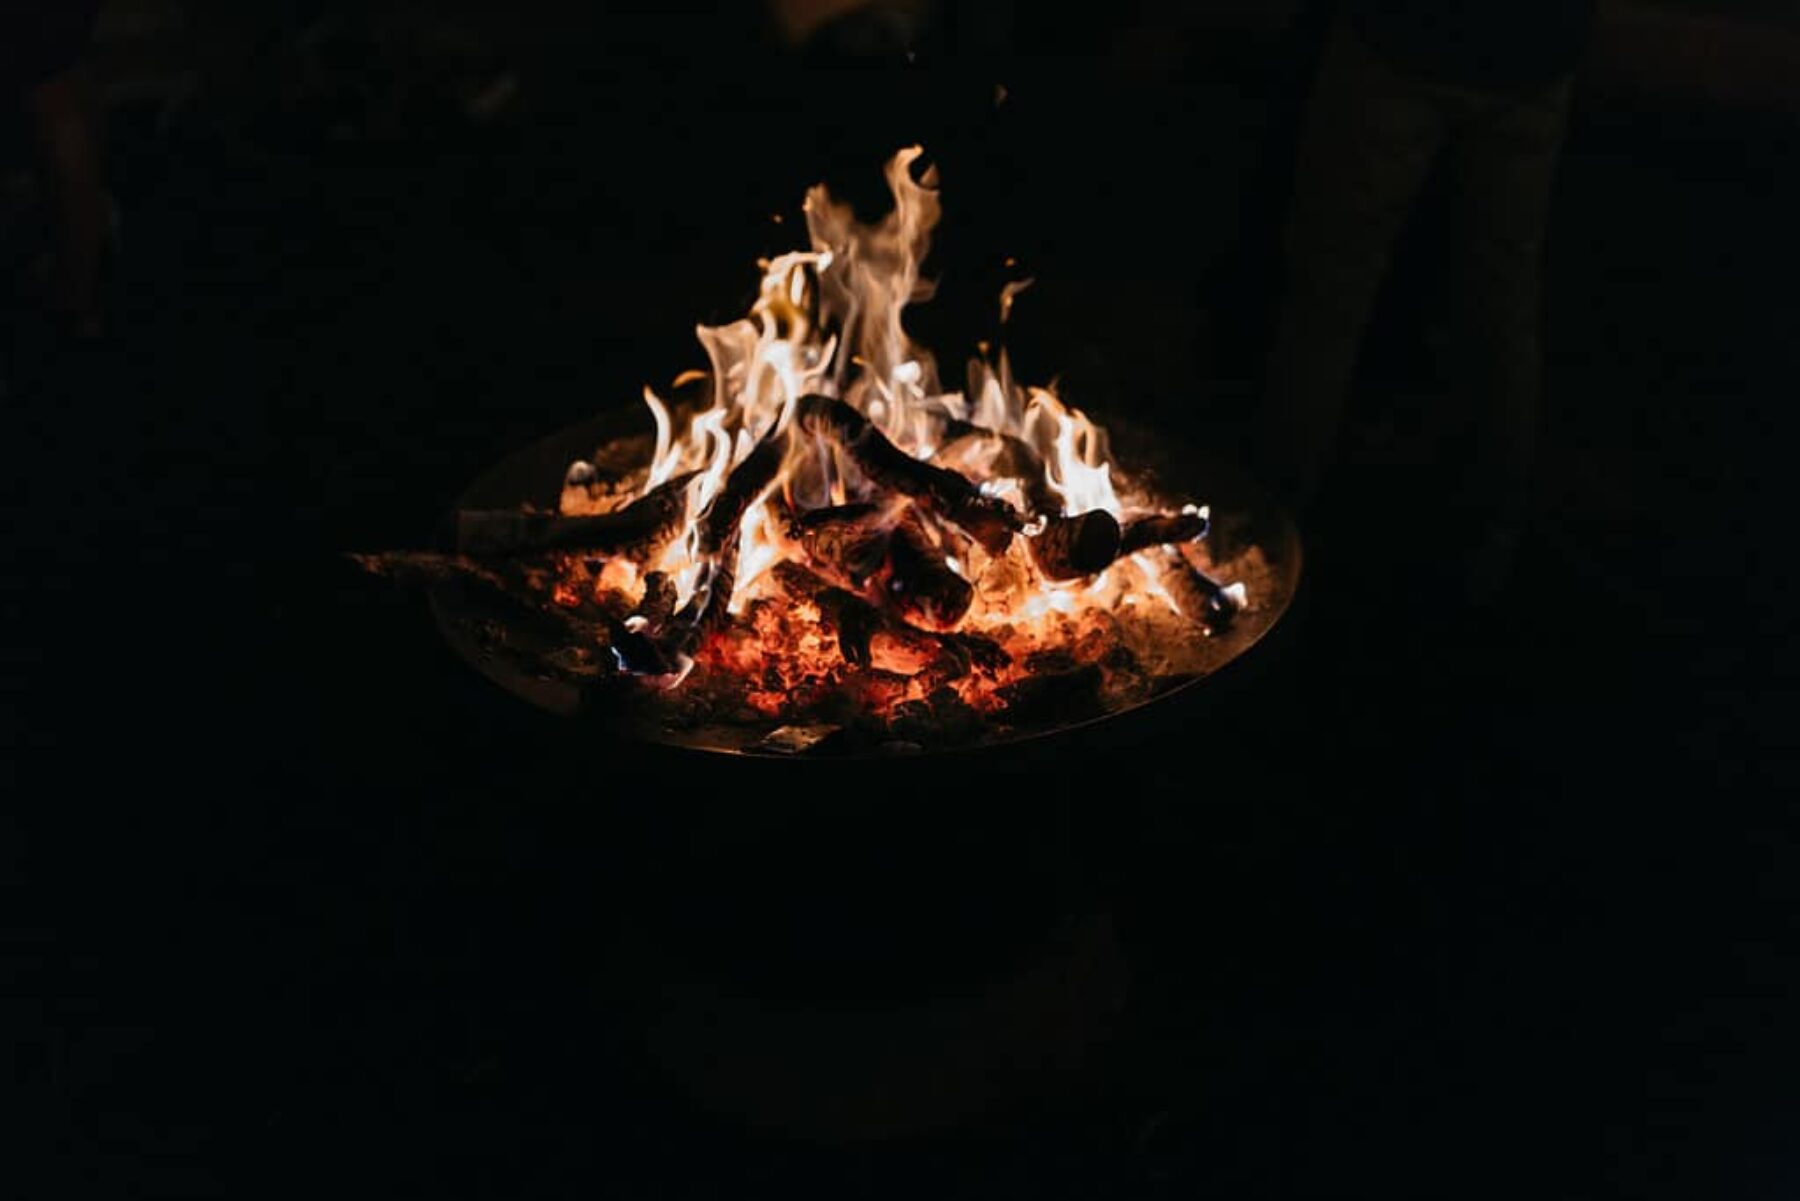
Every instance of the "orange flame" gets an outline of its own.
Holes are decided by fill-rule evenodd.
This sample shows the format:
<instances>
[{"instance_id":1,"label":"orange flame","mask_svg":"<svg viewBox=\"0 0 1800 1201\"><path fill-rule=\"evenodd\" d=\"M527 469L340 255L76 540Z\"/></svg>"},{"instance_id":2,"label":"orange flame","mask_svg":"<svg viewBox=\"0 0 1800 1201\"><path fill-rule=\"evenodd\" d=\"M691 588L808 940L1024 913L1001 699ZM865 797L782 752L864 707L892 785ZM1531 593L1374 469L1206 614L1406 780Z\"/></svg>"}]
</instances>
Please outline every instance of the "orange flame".
<instances>
[{"instance_id":1,"label":"orange flame","mask_svg":"<svg viewBox=\"0 0 1800 1201\"><path fill-rule=\"evenodd\" d=\"M675 585L678 606L688 604L707 570L700 523L732 472L765 437L791 431L799 398L814 392L850 403L904 453L965 471L988 494L1029 511L1032 498L1050 498L1060 517L1102 510L1121 520L1163 508L1114 469L1103 430L1048 388L1018 386L1005 353L970 365L968 392L942 389L933 356L910 340L901 322L904 309L933 291L919 271L941 210L931 171L915 179L919 147L898 152L885 169L895 209L878 223L864 224L819 186L808 191L803 208L811 247L764 260L758 296L744 319L695 331L709 362L710 397L700 412L679 412L647 387L643 394L656 428L654 454L636 496L688 471L685 528L646 569L666 573ZM770 570L784 559L800 558L782 515L867 498L858 470L836 448L792 430L781 471L745 509L739 528L729 612L737 619L733 633L705 651L714 663L762 681L749 703L777 707L796 689L841 667L817 606L784 597ZM973 585L973 598L957 629L1002 640L1016 657L1064 644L1084 625L1098 629L1110 614L1152 606L1178 614L1182 605L1161 580L1181 552L1169 546L1137 551L1087 579L1053 582L1043 577L1020 538L998 556L951 530L941 548L951 568ZM903 699L935 685L980 698L965 676L939 680L922 648L878 638L871 649L874 684ZM1042 479L1025 478L989 441L948 446L945 431L960 421L1017 441L1041 459ZM1007 284L1001 299L1002 321L1029 280Z\"/></svg>"}]
</instances>

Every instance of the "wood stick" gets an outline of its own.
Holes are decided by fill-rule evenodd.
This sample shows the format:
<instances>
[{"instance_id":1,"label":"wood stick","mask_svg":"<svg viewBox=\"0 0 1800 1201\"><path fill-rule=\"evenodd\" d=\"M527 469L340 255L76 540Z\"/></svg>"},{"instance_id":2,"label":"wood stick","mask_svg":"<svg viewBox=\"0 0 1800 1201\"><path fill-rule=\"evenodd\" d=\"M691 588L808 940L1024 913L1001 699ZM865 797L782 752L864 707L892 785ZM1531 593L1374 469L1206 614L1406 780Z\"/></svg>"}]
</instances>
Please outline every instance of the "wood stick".
<instances>
[{"instance_id":1,"label":"wood stick","mask_svg":"<svg viewBox=\"0 0 1800 1201\"><path fill-rule=\"evenodd\" d=\"M883 508L873 504L857 504L822 508L791 516L787 526L789 537L797 541L816 567L844 578L858 589L879 569L887 557L890 533L883 523Z\"/></svg>"},{"instance_id":2,"label":"wood stick","mask_svg":"<svg viewBox=\"0 0 1800 1201\"><path fill-rule=\"evenodd\" d=\"M918 516L910 513L894 530L890 543L890 561L885 594L905 620L935 629L944 630L953 627L966 615L973 601L974 587L949 565L942 550L933 545Z\"/></svg>"},{"instance_id":3,"label":"wood stick","mask_svg":"<svg viewBox=\"0 0 1800 1201\"><path fill-rule=\"evenodd\" d=\"M996 641L982 634L962 632L937 635L941 640L953 643L968 656L975 667L989 674L996 673L1011 665L1011 655Z\"/></svg>"},{"instance_id":4,"label":"wood stick","mask_svg":"<svg viewBox=\"0 0 1800 1201\"><path fill-rule=\"evenodd\" d=\"M1195 540L1205 535L1210 527L1207 518L1198 512L1187 511L1175 514L1158 514L1134 518L1124 524L1118 554L1123 557L1156 546Z\"/></svg>"},{"instance_id":5,"label":"wood stick","mask_svg":"<svg viewBox=\"0 0 1800 1201\"><path fill-rule=\"evenodd\" d=\"M1123 554L1124 535L1116 518L1101 509L1065 517L1062 504L1049 482L1041 455L1021 438L955 419L945 423L946 449L958 441L978 438L993 443L1000 449L992 466L993 473L1021 480L1031 510L1046 520L1044 531L1028 541L1028 549L1043 575L1051 581L1063 581L1098 574ZM1157 528L1147 525L1139 533L1140 538L1153 536ZM1177 538L1146 541L1145 546Z\"/></svg>"},{"instance_id":6,"label":"wood stick","mask_svg":"<svg viewBox=\"0 0 1800 1201\"><path fill-rule=\"evenodd\" d=\"M742 462L733 468L702 518L700 549L703 554L715 555L729 542L733 540L743 516L750 505L771 483L780 467L785 453L785 439L770 434L763 439Z\"/></svg>"},{"instance_id":7,"label":"wood stick","mask_svg":"<svg viewBox=\"0 0 1800 1201\"><path fill-rule=\"evenodd\" d=\"M983 495L973 483L958 473L911 457L896 447L858 411L845 402L817 395L802 396L796 411L803 430L835 440L874 484L929 504L949 520L961 527L993 554L1002 554L1024 523L1018 513L1001 500Z\"/></svg>"},{"instance_id":8,"label":"wood stick","mask_svg":"<svg viewBox=\"0 0 1800 1201\"><path fill-rule=\"evenodd\" d=\"M739 527L746 510L773 481L785 455L786 440L770 433L733 469L701 519L700 550L709 559L688 603L670 624L670 648L677 653L690 653L703 635L722 626L729 618L729 602L735 587Z\"/></svg>"},{"instance_id":9,"label":"wood stick","mask_svg":"<svg viewBox=\"0 0 1800 1201\"><path fill-rule=\"evenodd\" d=\"M463 555L421 551L394 551L373 553L350 553L346 556L371 574L410 584L438 584L465 577L478 578L495 588L505 590L504 581L493 569Z\"/></svg>"},{"instance_id":10,"label":"wood stick","mask_svg":"<svg viewBox=\"0 0 1800 1201\"><path fill-rule=\"evenodd\" d=\"M1028 548L1035 563L1048 581L1066 581L1100 573L1122 554L1123 533L1116 518L1102 510L1064 516L1063 503L1050 484L1041 455L1020 437L954 419L946 421L944 450L963 440L982 439L999 448L991 467L994 474L1018 479L1024 488L1029 508L1046 522L1042 533L1028 540ZM1154 532L1148 527L1139 536Z\"/></svg>"},{"instance_id":11,"label":"wood stick","mask_svg":"<svg viewBox=\"0 0 1800 1201\"><path fill-rule=\"evenodd\" d=\"M674 674L680 667L674 655L653 637L627 627L625 623L590 604L575 612L555 604L545 604L509 586L501 574L464 556L419 552L391 552L382 554L354 554L349 557L372 573L406 582L453 587L479 608L491 613L515 637L508 640L508 650L523 661L538 660L550 665L550 656L566 649L609 650L611 662L620 670L633 675L658 676Z\"/></svg>"},{"instance_id":12,"label":"wood stick","mask_svg":"<svg viewBox=\"0 0 1800 1201\"><path fill-rule=\"evenodd\" d=\"M646 559L674 536L686 515L686 486L698 473L686 473L670 479L618 511L595 516L567 517L552 513L517 510L465 510L456 515L456 549L463 554L491 557L556 550L575 550Z\"/></svg>"},{"instance_id":13,"label":"wood stick","mask_svg":"<svg viewBox=\"0 0 1800 1201\"><path fill-rule=\"evenodd\" d=\"M1032 548L1033 556L1049 580L1061 580L1099 573L1115 559L1160 545L1191 541L1207 534L1209 520L1197 512L1148 515L1125 523L1110 554L1105 551L1119 525L1115 520L1101 520L1098 511L1067 517L1061 515L1062 503L1050 487L1041 455L1021 438L955 418L943 419L939 456L961 442L977 439L994 444L999 449L991 466L995 475L1019 479L1023 485L1031 512L1049 519L1049 527ZM1062 522L1082 523L1073 528L1056 529ZM1065 547L1070 543L1078 544L1073 556Z\"/></svg>"},{"instance_id":14,"label":"wood stick","mask_svg":"<svg viewBox=\"0 0 1800 1201\"><path fill-rule=\"evenodd\" d=\"M982 635L922 630L886 613L863 598L835 586L800 564L783 560L772 569L775 579L789 595L818 603L825 625L838 636L842 656L854 667L870 666L870 644L877 633L891 636L903 647L933 661L929 671L961 662L960 674L966 674L971 666L993 674L1010 664L1011 658L999 644Z\"/></svg>"},{"instance_id":15,"label":"wood stick","mask_svg":"<svg viewBox=\"0 0 1800 1201\"><path fill-rule=\"evenodd\" d=\"M643 628L654 632L662 629L673 615L677 595L675 581L667 573L653 570L644 577L644 594L626 621L641 621Z\"/></svg>"},{"instance_id":16,"label":"wood stick","mask_svg":"<svg viewBox=\"0 0 1800 1201\"><path fill-rule=\"evenodd\" d=\"M1027 546L1034 561L1047 579L1054 581L1069 580L1096 574L1112 564L1119 555L1121 546L1121 529L1116 519L1106 510L1094 510L1071 517L1053 516L1048 518L1044 530L1037 536L1027 540Z\"/></svg>"},{"instance_id":17,"label":"wood stick","mask_svg":"<svg viewBox=\"0 0 1800 1201\"><path fill-rule=\"evenodd\" d=\"M772 568L776 580L789 595L814 601L820 608L822 619L827 628L837 636L841 656L852 666L867 668L870 664L870 644L874 636L889 624L889 620L873 605L859 596L835 586L802 565L786 559Z\"/></svg>"},{"instance_id":18,"label":"wood stick","mask_svg":"<svg viewBox=\"0 0 1800 1201\"><path fill-rule=\"evenodd\" d=\"M661 658L652 654L615 620L600 614L597 620L554 604L545 604L513 587L498 573L465 557L424 552L394 552L350 557L370 572L407 583L422 583L455 591L465 606L488 616L500 634L489 646L502 651L521 664L546 669L568 678L570 656L590 659L600 651L596 664L610 663L637 674L660 674ZM597 667L595 671L575 673L584 679L606 673Z\"/></svg>"},{"instance_id":19,"label":"wood stick","mask_svg":"<svg viewBox=\"0 0 1800 1201\"><path fill-rule=\"evenodd\" d=\"M676 675L681 669L679 648L667 645L660 639L640 631L632 630L622 622L607 618L608 644L619 670L634 675L655 677Z\"/></svg>"},{"instance_id":20,"label":"wood stick","mask_svg":"<svg viewBox=\"0 0 1800 1201\"><path fill-rule=\"evenodd\" d=\"M1174 556L1175 561L1164 575L1164 584L1176 601L1182 614L1196 623L1212 629L1223 629L1242 607L1238 592L1220 583L1195 567L1182 556Z\"/></svg>"},{"instance_id":21,"label":"wood stick","mask_svg":"<svg viewBox=\"0 0 1800 1201\"><path fill-rule=\"evenodd\" d=\"M996 448L990 469L993 476L1019 479L1023 485L1029 509L1038 514L1060 513L1061 504L1048 484L1041 455L1021 438L957 419L947 419L944 428L944 438L937 452L940 457L960 443L975 440L986 442Z\"/></svg>"},{"instance_id":22,"label":"wood stick","mask_svg":"<svg viewBox=\"0 0 1800 1201\"><path fill-rule=\"evenodd\" d=\"M1097 510L1071 517L1049 517L1042 533L1026 542L1035 562L1048 580L1062 581L1096 574L1117 560L1148 549L1195 540L1207 533L1208 521L1198 513L1159 514L1134 519L1122 528L1108 512Z\"/></svg>"}]
</instances>

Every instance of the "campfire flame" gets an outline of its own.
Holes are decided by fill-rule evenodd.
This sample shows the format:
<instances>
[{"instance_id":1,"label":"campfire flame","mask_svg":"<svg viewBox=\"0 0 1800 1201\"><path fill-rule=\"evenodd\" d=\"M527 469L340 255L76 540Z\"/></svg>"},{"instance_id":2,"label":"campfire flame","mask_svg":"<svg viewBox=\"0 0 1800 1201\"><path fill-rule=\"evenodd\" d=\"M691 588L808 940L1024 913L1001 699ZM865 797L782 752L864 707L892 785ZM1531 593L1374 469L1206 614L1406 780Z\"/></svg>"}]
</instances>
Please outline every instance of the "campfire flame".
<instances>
[{"instance_id":1,"label":"campfire flame","mask_svg":"<svg viewBox=\"0 0 1800 1201\"><path fill-rule=\"evenodd\" d=\"M564 604L638 605L654 572L672 582L674 613L722 605L726 619L713 623L665 682L678 682L696 662L746 682L745 703L772 717L792 710L798 692L854 674L868 706L882 711L950 688L974 709L994 709L1006 686L1025 678L1031 658L1055 651L1090 664L1121 641L1119 619L1152 611L1190 623L1206 620L1205 605L1243 604L1242 590L1181 591L1167 582L1186 562L1181 544L1154 544L1120 553L1088 574L1052 579L1032 547L1060 519L1086 519L1104 536L1140 517L1170 514L1166 498L1154 497L1115 468L1103 430L1048 388L1017 385L1004 352L969 365L967 391L945 389L932 356L906 336L902 312L933 292L921 271L941 209L933 171L914 177L921 150L901 150L885 168L895 209L878 223L864 224L819 186L807 193L804 209L811 248L765 259L759 294L744 319L695 331L710 364L706 408L684 410L646 387L656 437L651 462L631 486L605 496L568 486L561 505L565 516L615 512L686 476L678 532L643 562L609 559L599 571L570 555L555 595ZM979 503L1017 517L1016 535L986 540L924 499L882 486L868 466L804 414L821 397L842 402L909 459L955 473L979 487ZM874 630L864 657L846 646L845 614L829 612L835 595L859 596L887 608L914 583L899 567L902 551L919 558L943 597L907 596L906 619ZM891 540L892 555L857 566L854 545L823 556L805 514L858 504L855 530ZM780 465L748 498L730 495L739 468L770 444L779 449ZM838 591L809 597L784 576L782 564L803 565ZM708 524L720 505L744 506L724 545L709 545ZM953 669L944 668L946 642L913 636L920 630L975 636ZM999 302L1003 324L1028 280L1008 284ZM1187 538L1205 529L1204 512L1189 504ZM983 657L988 641L1004 653Z\"/></svg>"}]
</instances>

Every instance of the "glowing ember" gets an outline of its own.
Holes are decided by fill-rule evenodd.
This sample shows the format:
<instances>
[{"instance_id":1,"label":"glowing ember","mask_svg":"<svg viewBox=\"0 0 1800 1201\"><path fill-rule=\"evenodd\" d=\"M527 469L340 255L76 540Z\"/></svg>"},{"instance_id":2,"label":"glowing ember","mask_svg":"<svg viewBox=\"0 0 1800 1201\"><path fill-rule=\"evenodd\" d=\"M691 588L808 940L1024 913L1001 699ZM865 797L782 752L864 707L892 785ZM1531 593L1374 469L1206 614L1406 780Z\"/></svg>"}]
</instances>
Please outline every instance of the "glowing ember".
<instances>
[{"instance_id":1,"label":"glowing ember","mask_svg":"<svg viewBox=\"0 0 1800 1201\"><path fill-rule=\"evenodd\" d=\"M811 248L764 261L760 293L746 319L697 331L711 370L676 380L676 393L703 397L678 404L645 390L656 434L647 461L621 462L621 442L569 467L557 513L463 513L459 564L506 562L477 571L531 597L578 645L556 650L556 670L594 682L630 677L670 723L859 725L896 740L969 741L990 727L1054 724L1137 704L1162 684L1206 671L1205 639L1254 598L1255 566L1226 565L1237 583L1217 583L1205 548L1209 513L1186 498L1157 495L1109 456L1106 433L1048 389L1015 385L1005 355L969 366L967 392L942 389L932 357L905 336L902 309L931 291L918 274L940 206L930 178L914 180L915 147L887 164L895 211L869 226L815 187L804 203ZM1024 283L1002 294L1003 321Z\"/></svg>"}]
</instances>

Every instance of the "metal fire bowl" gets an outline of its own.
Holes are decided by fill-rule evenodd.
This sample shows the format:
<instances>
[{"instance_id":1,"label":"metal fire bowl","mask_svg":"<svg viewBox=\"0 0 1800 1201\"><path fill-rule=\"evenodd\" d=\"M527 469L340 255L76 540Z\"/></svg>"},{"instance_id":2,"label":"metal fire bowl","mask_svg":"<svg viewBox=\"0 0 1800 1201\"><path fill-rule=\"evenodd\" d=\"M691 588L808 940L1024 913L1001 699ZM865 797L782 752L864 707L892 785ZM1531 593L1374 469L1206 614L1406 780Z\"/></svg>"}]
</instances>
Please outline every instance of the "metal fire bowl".
<instances>
[{"instance_id":1,"label":"metal fire bowl","mask_svg":"<svg viewBox=\"0 0 1800 1201\"><path fill-rule=\"evenodd\" d=\"M1116 459L1136 478L1146 478L1156 492L1210 505L1212 514L1211 552L1215 561L1228 561L1234 547L1257 546L1270 568L1269 576L1250 608L1211 639L1207 672L1175 681L1132 707L1066 724L995 735L970 747L925 750L906 757L938 759L1008 747L1014 756L1027 755L1053 735L1060 754L1069 751L1071 735L1104 741L1126 728L1136 735L1156 724L1151 717L1174 718L1196 694L1222 691L1224 682L1242 674L1241 662L1272 633L1292 605L1301 578L1301 545L1292 521L1250 477L1231 465L1128 422L1095 415L1108 432ZM766 727L708 726L668 729L628 702L597 704L579 688L563 680L538 676L504 657L484 652L475 639L478 614L457 589L439 586L430 590L431 607L441 632L458 654L479 672L515 696L550 714L599 722L610 735L675 751L754 758L789 758L757 750L757 743L780 723L770 721ZM460 495L459 506L466 509L505 509L525 504L554 509L568 463L594 456L597 447L654 432L648 411L636 406L607 411L564 429L501 460ZM842 759L856 756L826 752L808 758ZM860 757L893 759L894 755L862 751Z\"/></svg>"}]
</instances>

